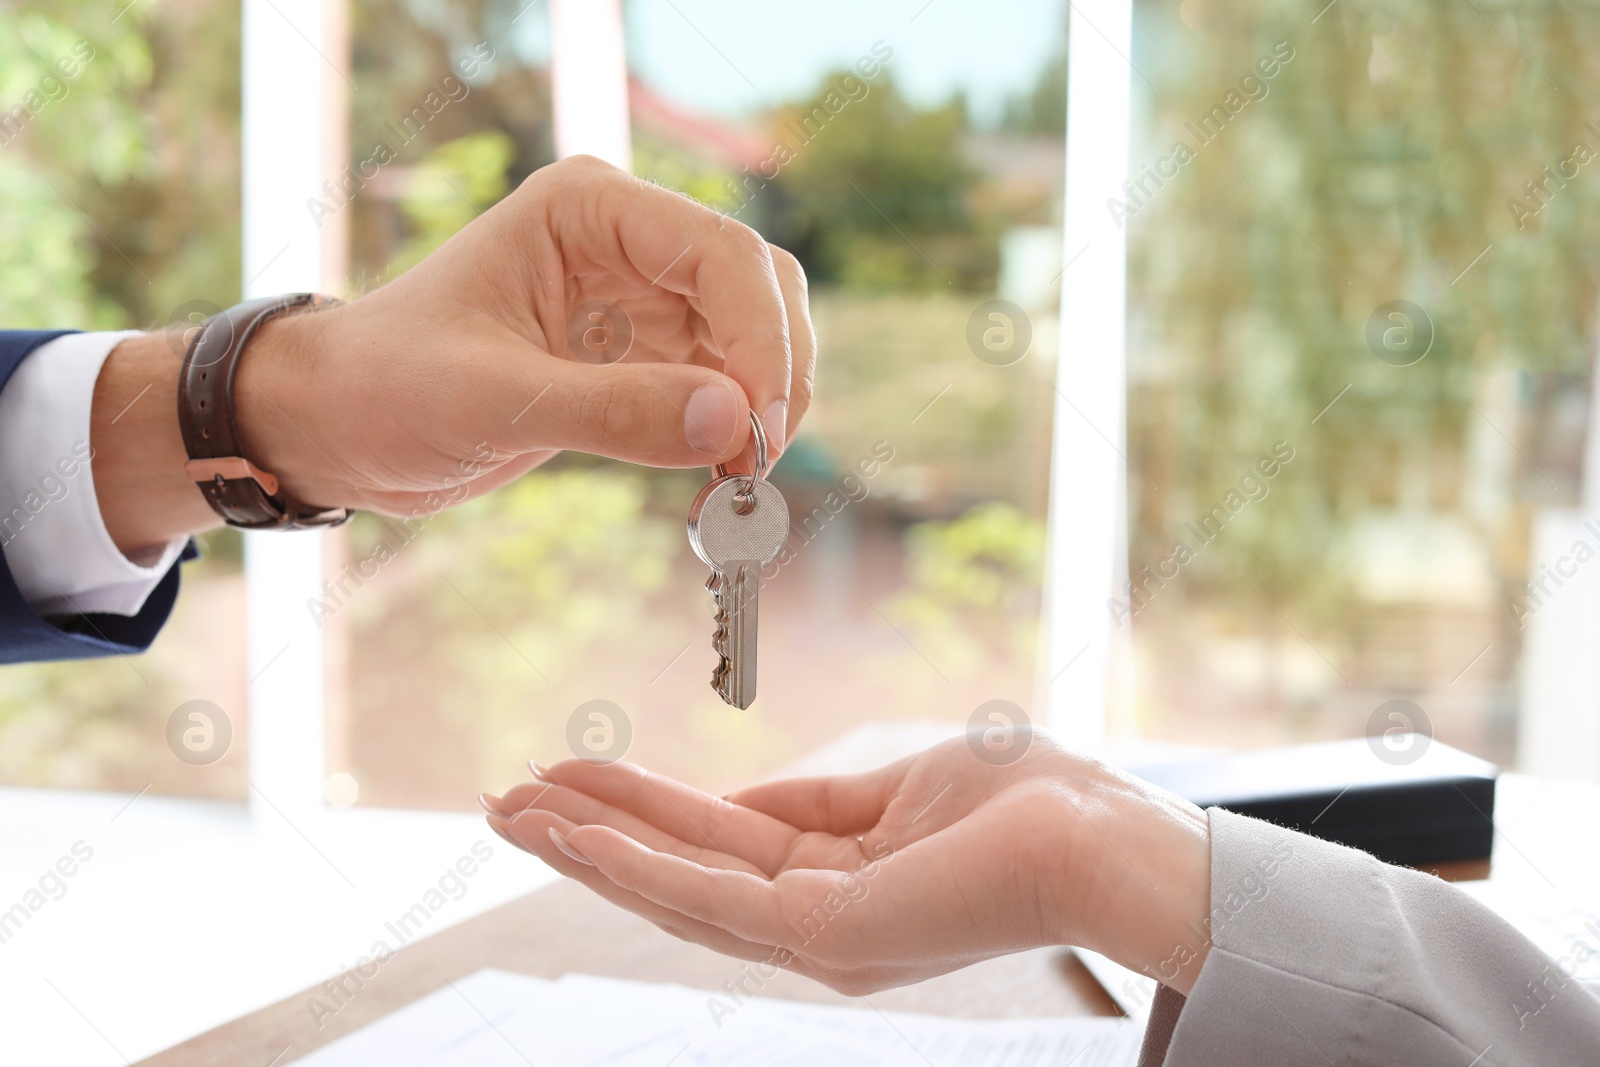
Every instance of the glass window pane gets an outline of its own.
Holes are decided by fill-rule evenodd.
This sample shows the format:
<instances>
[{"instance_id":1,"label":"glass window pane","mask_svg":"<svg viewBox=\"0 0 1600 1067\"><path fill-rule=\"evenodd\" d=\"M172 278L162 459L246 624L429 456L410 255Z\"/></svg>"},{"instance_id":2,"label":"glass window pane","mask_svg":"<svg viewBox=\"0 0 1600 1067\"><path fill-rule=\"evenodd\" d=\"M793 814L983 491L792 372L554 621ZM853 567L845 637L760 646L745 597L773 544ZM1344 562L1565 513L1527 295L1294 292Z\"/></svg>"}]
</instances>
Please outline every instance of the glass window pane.
<instances>
[{"instance_id":1,"label":"glass window pane","mask_svg":"<svg viewBox=\"0 0 1600 1067\"><path fill-rule=\"evenodd\" d=\"M1135 125L1129 188L1109 191L1108 210L1124 218L1130 243L1129 451L1157 488L1130 479L1130 618L1137 643L1141 730L1163 738L1249 744L1344 736L1389 728L1387 701L1409 700L1444 742L1508 763L1516 756L1519 680L1534 530L1550 517L1596 501L1581 494L1597 269L1585 242L1600 192L1578 172L1600 143L1577 102L1593 91L1595 69L1574 47L1592 28L1592 15L1557 8L1416 5L1390 11L1334 4L1312 20L1303 4L1272 3L1244 8L1187 0L1140 5L1136 25Z\"/></svg>"}]
</instances>

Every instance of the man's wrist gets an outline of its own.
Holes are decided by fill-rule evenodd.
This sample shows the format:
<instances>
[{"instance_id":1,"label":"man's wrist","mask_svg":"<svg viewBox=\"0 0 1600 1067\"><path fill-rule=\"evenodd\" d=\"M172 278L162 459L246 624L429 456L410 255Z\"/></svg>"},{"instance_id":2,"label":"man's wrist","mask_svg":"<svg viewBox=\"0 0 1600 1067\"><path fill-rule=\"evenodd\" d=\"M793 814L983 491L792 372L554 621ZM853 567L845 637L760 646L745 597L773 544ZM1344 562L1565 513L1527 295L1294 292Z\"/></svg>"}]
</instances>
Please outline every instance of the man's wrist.
<instances>
[{"instance_id":1,"label":"man's wrist","mask_svg":"<svg viewBox=\"0 0 1600 1067\"><path fill-rule=\"evenodd\" d=\"M257 329L240 358L235 376L233 399L245 459L276 477L282 491L304 504L324 508L355 506L348 481L339 474L324 437L331 416L324 413L331 396L318 375L326 345L328 311L290 310L267 319Z\"/></svg>"},{"instance_id":2,"label":"man's wrist","mask_svg":"<svg viewBox=\"0 0 1600 1067\"><path fill-rule=\"evenodd\" d=\"M177 385L181 347L175 353L172 334L154 333L127 337L108 355L95 381L90 416L90 438L94 487L104 525L116 546L130 559L139 559L172 539L221 525L219 520L184 471L186 453L177 422Z\"/></svg>"},{"instance_id":3,"label":"man's wrist","mask_svg":"<svg viewBox=\"0 0 1600 1067\"><path fill-rule=\"evenodd\" d=\"M185 470L188 454L178 425L177 381L186 338L174 333L150 333L126 338L108 356L95 383L91 412L92 471L102 519L115 545L132 560L173 539L219 526L222 522ZM316 375L324 343L326 312L288 313L266 321L252 338L237 367L233 395L245 459L277 477L281 489L305 504L331 508L351 504L352 493L330 458L331 447L320 442L330 418L318 412L330 393Z\"/></svg>"}]
</instances>

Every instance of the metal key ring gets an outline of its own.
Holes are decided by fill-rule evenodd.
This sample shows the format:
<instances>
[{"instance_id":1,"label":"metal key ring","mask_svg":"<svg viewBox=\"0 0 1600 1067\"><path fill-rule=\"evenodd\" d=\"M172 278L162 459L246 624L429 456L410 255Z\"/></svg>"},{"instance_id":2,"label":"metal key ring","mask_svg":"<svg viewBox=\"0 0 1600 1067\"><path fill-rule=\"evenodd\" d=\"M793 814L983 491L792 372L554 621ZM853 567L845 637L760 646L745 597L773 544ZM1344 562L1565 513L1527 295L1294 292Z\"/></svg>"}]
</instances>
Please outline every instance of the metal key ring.
<instances>
[{"instance_id":1,"label":"metal key ring","mask_svg":"<svg viewBox=\"0 0 1600 1067\"><path fill-rule=\"evenodd\" d=\"M770 469L768 442L763 425L752 409L749 413L755 445L756 461L755 470L734 498L736 512L741 515L749 515L756 507L755 492L756 482L765 478ZM727 477L729 473L725 463L718 463L713 470L718 478Z\"/></svg>"},{"instance_id":2,"label":"metal key ring","mask_svg":"<svg viewBox=\"0 0 1600 1067\"><path fill-rule=\"evenodd\" d=\"M748 492L753 489L754 481L765 478L770 469L768 441L763 425L752 409L749 413L755 445L756 461L756 470L750 477L750 484L745 491ZM718 463L714 469L717 477L726 477L729 473L725 463Z\"/></svg>"}]
</instances>

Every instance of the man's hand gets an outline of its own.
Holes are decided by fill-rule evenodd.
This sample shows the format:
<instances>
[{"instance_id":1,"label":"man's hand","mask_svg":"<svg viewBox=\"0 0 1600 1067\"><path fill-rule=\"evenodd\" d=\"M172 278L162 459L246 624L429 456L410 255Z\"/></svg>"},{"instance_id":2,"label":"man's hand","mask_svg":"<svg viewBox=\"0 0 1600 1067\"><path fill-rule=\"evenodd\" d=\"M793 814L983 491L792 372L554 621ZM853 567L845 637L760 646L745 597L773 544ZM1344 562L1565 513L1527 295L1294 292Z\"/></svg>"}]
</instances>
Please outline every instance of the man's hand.
<instances>
[{"instance_id":1,"label":"man's hand","mask_svg":"<svg viewBox=\"0 0 1600 1067\"><path fill-rule=\"evenodd\" d=\"M806 303L806 281L796 261L738 221L588 157L576 157L542 169L403 277L342 308L276 317L263 328L242 359L234 393L247 459L278 476L285 489L306 504L409 514L491 491L566 448L662 467L706 466L740 456L750 434L748 411L759 413L776 456L809 406L816 348ZM168 337L151 336L119 344L97 381L92 420L95 480L103 517L117 545L127 553L218 523L196 488L183 477L184 453L175 422L177 363ZM591 300L614 304L632 321L633 342L621 362L593 366L568 351L569 322Z\"/></svg>"},{"instance_id":2,"label":"man's hand","mask_svg":"<svg viewBox=\"0 0 1600 1067\"><path fill-rule=\"evenodd\" d=\"M1209 888L1209 836L1205 814L1188 803L1096 762L1072 755L1037 732L1024 756L1009 766L993 766L959 738L866 775L778 781L717 798L627 764L562 762L501 798L483 797L491 825L502 837L669 932L737 957L783 965L846 993L860 994L920 980L1009 952L1052 944L1088 946L1187 993L1205 959Z\"/></svg>"}]
</instances>

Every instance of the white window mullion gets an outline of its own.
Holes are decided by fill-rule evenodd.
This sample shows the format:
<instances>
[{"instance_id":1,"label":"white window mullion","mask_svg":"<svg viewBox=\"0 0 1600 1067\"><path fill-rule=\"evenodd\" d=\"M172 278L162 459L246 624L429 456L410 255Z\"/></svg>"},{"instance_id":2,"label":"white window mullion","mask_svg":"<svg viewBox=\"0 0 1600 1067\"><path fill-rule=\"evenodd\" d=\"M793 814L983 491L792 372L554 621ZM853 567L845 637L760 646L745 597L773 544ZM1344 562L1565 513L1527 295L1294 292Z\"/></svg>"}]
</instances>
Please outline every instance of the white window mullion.
<instances>
[{"instance_id":1,"label":"white window mullion","mask_svg":"<svg viewBox=\"0 0 1600 1067\"><path fill-rule=\"evenodd\" d=\"M347 117L348 67L340 31L344 0L244 0L242 16L242 268L245 298L299 291L321 291L343 280L329 275L329 266L339 263L344 231L317 224L306 204L336 170ZM320 599L323 576L323 538L319 533L247 533L244 538L247 593L251 800L253 811L263 827L322 813L325 770L324 634L315 624L306 601Z\"/></svg>"},{"instance_id":2,"label":"white window mullion","mask_svg":"<svg viewBox=\"0 0 1600 1067\"><path fill-rule=\"evenodd\" d=\"M1126 240L1124 230L1112 222L1106 199L1123 195L1129 148L1132 0L1078 0L1072 5L1069 34L1066 167L1062 290L1052 457L1042 680L1050 725L1070 739L1079 742L1103 737L1117 690L1112 680L1128 668L1131 620L1113 624L1107 598L1120 598L1127 568L1125 391Z\"/></svg>"},{"instance_id":3,"label":"white window mullion","mask_svg":"<svg viewBox=\"0 0 1600 1067\"><path fill-rule=\"evenodd\" d=\"M558 157L589 153L625 170L631 170L631 140L626 62L620 0L550 0L553 127Z\"/></svg>"}]
</instances>

